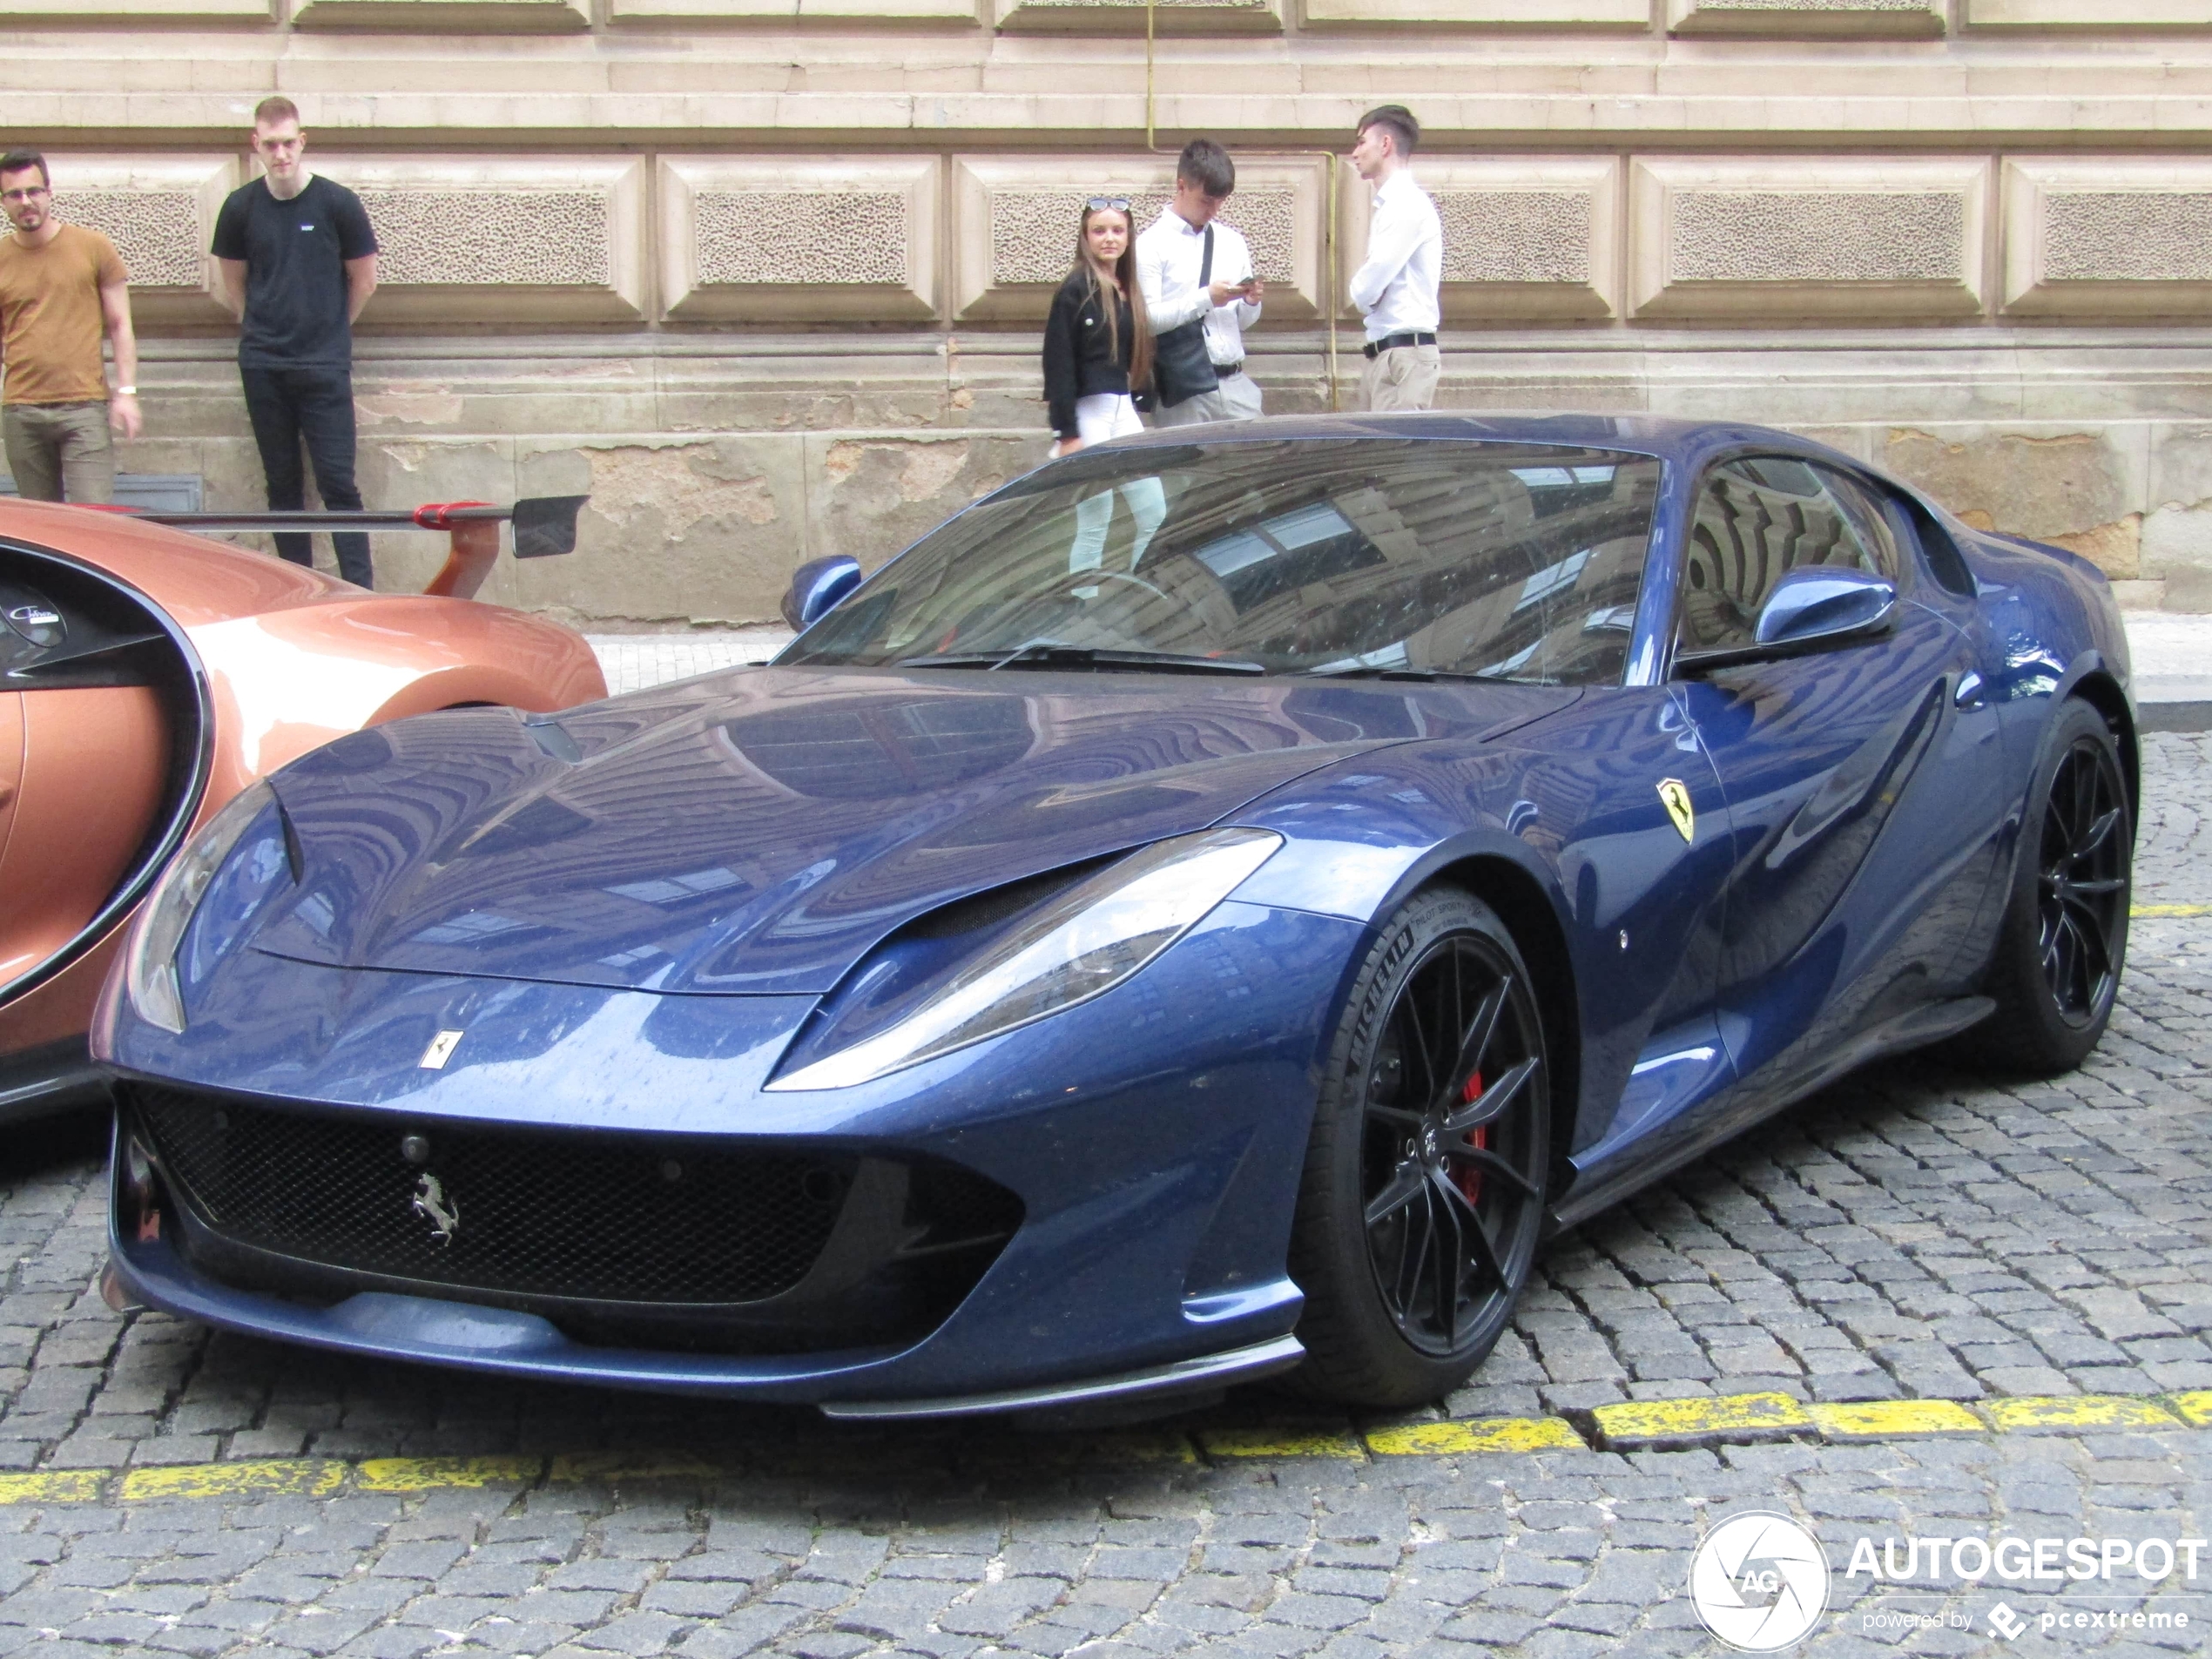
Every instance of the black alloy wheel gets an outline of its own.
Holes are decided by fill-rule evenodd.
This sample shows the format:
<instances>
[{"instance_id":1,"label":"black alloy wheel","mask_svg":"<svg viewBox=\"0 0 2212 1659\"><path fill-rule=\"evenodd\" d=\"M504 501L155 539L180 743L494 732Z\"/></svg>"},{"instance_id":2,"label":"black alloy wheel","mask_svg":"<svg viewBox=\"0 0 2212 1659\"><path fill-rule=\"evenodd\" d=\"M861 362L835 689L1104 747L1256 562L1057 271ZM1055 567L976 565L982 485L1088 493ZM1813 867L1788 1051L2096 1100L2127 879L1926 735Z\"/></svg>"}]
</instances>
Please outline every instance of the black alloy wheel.
<instances>
[{"instance_id":1,"label":"black alloy wheel","mask_svg":"<svg viewBox=\"0 0 2212 1659\"><path fill-rule=\"evenodd\" d=\"M2109 1021L2124 966L2129 921L2134 824L2116 740L2101 715L2083 701L2070 699L2055 710L2027 799L2013 881L1987 971L1986 988L1997 1007L1958 1045L1966 1056L1993 1069L2047 1076L2074 1069L2094 1049Z\"/></svg>"},{"instance_id":2,"label":"black alloy wheel","mask_svg":"<svg viewBox=\"0 0 2212 1659\"><path fill-rule=\"evenodd\" d=\"M1308 1298L1299 1332L1310 1358L1296 1381L1305 1392L1352 1403L1393 1407L1435 1398L1461 1383L1501 1335L1529 1271L1541 1224L1549 1147L1549 1078L1542 1025L1528 972L1514 941L1494 913L1464 893L1441 889L1418 895L1384 929L1362 968L1332 1054L1309 1155L1293 1246L1293 1274Z\"/></svg>"},{"instance_id":3,"label":"black alloy wheel","mask_svg":"<svg viewBox=\"0 0 2212 1659\"><path fill-rule=\"evenodd\" d=\"M2128 818L2124 786L2108 744L2084 735L2074 739L2061 758L2045 806L2038 854L2038 957L2047 989L2062 1019L2079 1028L2108 1010L2116 988L2129 894Z\"/></svg>"}]
</instances>

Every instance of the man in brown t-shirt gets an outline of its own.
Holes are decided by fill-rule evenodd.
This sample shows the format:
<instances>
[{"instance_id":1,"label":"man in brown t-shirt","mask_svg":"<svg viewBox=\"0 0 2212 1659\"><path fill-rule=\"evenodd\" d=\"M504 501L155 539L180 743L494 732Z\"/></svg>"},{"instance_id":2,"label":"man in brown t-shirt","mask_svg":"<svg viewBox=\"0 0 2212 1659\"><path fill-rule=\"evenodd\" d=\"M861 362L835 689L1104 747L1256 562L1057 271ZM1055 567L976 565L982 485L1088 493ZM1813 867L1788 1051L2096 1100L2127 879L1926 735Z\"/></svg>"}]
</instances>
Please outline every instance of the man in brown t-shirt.
<instances>
[{"instance_id":1,"label":"man in brown t-shirt","mask_svg":"<svg viewBox=\"0 0 2212 1659\"><path fill-rule=\"evenodd\" d=\"M135 387L137 359L125 266L107 236L53 217L49 170L42 155L19 151L0 157L0 201L13 228L0 242L0 433L18 494L30 499L104 503L113 500L114 466L111 429L134 439L142 428ZM102 357L103 334L111 344L119 382L111 401Z\"/></svg>"}]
</instances>

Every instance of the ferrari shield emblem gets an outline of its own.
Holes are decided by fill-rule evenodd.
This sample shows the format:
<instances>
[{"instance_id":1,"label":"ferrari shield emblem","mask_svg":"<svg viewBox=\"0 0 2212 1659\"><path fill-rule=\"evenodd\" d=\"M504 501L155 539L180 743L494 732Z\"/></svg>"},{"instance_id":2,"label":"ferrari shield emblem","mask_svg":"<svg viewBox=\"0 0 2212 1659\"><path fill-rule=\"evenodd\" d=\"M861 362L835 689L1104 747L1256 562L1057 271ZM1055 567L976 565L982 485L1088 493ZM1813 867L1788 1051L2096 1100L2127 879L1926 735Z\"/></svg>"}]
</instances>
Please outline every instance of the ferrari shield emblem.
<instances>
[{"instance_id":1,"label":"ferrari shield emblem","mask_svg":"<svg viewBox=\"0 0 2212 1659\"><path fill-rule=\"evenodd\" d=\"M1689 842L1694 839L1695 816L1690 795L1687 787L1681 780L1669 778L1660 781L1656 786L1657 792L1670 818L1685 841Z\"/></svg>"},{"instance_id":2,"label":"ferrari shield emblem","mask_svg":"<svg viewBox=\"0 0 2212 1659\"><path fill-rule=\"evenodd\" d=\"M462 1030L439 1030L427 1048L419 1063L419 1069L442 1069L451 1056L464 1034Z\"/></svg>"}]
</instances>

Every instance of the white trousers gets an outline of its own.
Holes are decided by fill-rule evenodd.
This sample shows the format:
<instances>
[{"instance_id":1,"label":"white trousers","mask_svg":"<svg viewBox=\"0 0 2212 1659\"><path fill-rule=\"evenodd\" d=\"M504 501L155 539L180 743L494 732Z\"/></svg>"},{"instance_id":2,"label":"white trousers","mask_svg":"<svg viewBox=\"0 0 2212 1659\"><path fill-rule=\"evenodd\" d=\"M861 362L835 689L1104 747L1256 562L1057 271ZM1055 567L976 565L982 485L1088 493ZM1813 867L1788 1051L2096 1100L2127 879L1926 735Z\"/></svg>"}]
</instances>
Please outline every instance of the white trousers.
<instances>
[{"instance_id":1,"label":"white trousers","mask_svg":"<svg viewBox=\"0 0 2212 1659\"><path fill-rule=\"evenodd\" d=\"M1110 526L1114 499L1116 493L1127 502L1136 529L1130 557L1132 564L1141 561L1145 548L1164 518L1166 509L1163 489L1157 478L1140 478L1113 490L1102 490L1078 503L1076 513L1077 531L1070 548L1069 569L1072 571L1100 568ZM1079 398L1075 408L1078 435L1087 446L1144 430L1131 399L1126 395L1097 395Z\"/></svg>"}]
</instances>

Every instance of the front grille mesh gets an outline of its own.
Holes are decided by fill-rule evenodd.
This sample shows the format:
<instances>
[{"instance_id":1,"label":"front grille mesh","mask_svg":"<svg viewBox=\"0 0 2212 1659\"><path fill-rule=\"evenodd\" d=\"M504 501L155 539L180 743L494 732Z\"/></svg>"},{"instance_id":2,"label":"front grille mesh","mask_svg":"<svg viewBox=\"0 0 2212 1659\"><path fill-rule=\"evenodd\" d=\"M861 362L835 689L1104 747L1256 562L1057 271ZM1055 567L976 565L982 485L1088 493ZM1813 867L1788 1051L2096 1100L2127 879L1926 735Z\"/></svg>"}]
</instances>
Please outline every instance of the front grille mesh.
<instances>
[{"instance_id":1,"label":"front grille mesh","mask_svg":"<svg viewBox=\"0 0 2212 1659\"><path fill-rule=\"evenodd\" d=\"M458 1287L605 1301L724 1305L759 1300L789 1290L804 1278L827 1243L851 1181L850 1163L833 1157L732 1151L711 1141L300 1113L186 1091L132 1083L118 1090L151 1142L176 1196L217 1236L306 1262ZM415 1205L422 1176L433 1175L460 1223L445 1245ZM428 1142L428 1157L418 1165L401 1152L408 1135Z\"/></svg>"}]
</instances>

